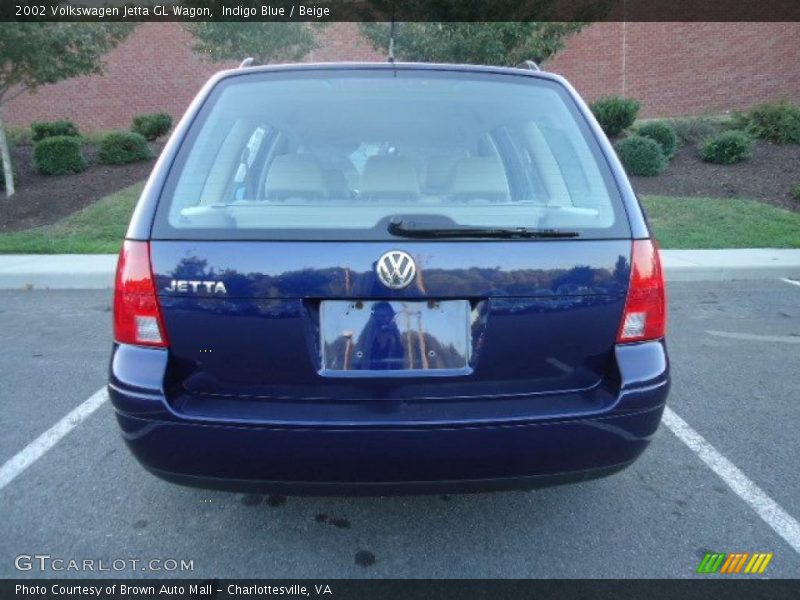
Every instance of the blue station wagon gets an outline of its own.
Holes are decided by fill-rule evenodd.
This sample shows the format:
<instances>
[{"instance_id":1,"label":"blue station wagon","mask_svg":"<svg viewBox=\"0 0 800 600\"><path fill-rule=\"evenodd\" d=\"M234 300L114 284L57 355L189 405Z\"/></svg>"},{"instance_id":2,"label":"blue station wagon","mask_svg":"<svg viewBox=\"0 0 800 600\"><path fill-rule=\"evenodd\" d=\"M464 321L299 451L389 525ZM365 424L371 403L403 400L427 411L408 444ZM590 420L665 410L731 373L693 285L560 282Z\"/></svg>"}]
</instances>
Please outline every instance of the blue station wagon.
<instances>
[{"instance_id":1,"label":"blue station wagon","mask_svg":"<svg viewBox=\"0 0 800 600\"><path fill-rule=\"evenodd\" d=\"M522 489L605 476L628 466L645 450L660 422L670 384L665 339L665 292L658 251L641 208L616 155L585 104L562 77L531 69L388 63L244 67L217 74L199 94L171 136L140 198L120 253L114 296L114 341L108 388L126 444L145 468L168 481L211 488L297 494L369 494Z\"/></svg>"}]
</instances>

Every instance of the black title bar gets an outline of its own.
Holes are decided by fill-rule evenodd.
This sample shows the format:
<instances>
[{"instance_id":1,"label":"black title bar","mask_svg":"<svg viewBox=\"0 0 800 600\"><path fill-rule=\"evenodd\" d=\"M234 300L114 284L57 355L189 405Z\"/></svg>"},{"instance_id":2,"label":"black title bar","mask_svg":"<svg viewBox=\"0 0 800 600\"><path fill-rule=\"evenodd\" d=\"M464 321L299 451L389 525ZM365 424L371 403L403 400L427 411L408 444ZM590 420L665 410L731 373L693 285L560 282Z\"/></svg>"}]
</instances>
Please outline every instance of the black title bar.
<instances>
[{"instance_id":1,"label":"black title bar","mask_svg":"<svg viewBox=\"0 0 800 600\"><path fill-rule=\"evenodd\" d=\"M757 22L800 21L800 0L321 0L317 1L269 0L108 0L104 3L86 0L1 0L0 21L233 21L366 22L370 21L427 22L558 21L681 21L685 22L700 21Z\"/></svg>"},{"instance_id":2,"label":"black title bar","mask_svg":"<svg viewBox=\"0 0 800 600\"><path fill-rule=\"evenodd\" d=\"M471 599L502 600L623 600L628 598L654 600L707 600L715 597L730 600L796 600L800 595L800 580L756 580L733 577L715 576L711 578L687 580L391 580L149 580L112 579L0 580L0 598L68 600L84 600L90 598L138 600L146 598L196 599L269 598L298 599L307 598L341 600L390 600L396 598L406 600L467 600Z\"/></svg>"}]
</instances>

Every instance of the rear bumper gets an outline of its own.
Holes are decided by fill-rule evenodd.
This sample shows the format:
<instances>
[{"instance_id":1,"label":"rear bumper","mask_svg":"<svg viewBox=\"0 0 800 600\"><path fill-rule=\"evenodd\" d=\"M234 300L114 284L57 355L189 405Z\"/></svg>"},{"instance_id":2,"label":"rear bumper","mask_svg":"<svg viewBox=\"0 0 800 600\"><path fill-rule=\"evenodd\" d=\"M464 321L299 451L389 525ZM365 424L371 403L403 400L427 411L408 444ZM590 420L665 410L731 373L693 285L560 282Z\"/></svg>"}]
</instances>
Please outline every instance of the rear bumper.
<instances>
[{"instance_id":1,"label":"rear bumper","mask_svg":"<svg viewBox=\"0 0 800 600\"><path fill-rule=\"evenodd\" d=\"M372 496L487 492L498 491L527 490L581 482L609 476L622 470L630 465L633 461L605 467L561 473L485 479L458 479L434 481L369 482L355 481L344 482L268 481L249 479L216 478L173 473L144 466L153 474L169 482L184 486L250 493L314 496Z\"/></svg>"},{"instance_id":2,"label":"rear bumper","mask_svg":"<svg viewBox=\"0 0 800 600\"><path fill-rule=\"evenodd\" d=\"M617 348L620 370L620 389L615 405L596 414L554 418L470 423L439 423L389 426L372 424L328 425L211 422L182 418L174 412L164 413L164 397L141 389L123 389L113 372L109 391L125 441L136 458L151 472L171 482L208 488L279 493L340 495L460 492L509 489L528 489L607 476L629 465L645 450L659 425L669 388L668 364L663 342ZM658 354L663 360L651 360Z\"/></svg>"},{"instance_id":3,"label":"rear bumper","mask_svg":"<svg viewBox=\"0 0 800 600\"><path fill-rule=\"evenodd\" d=\"M628 466L644 451L659 425L664 403L658 407L620 415L541 423L424 428L374 429L277 428L216 425L143 419L116 412L125 440L133 454L148 470L167 480L181 484L236 491L255 491L291 494L329 494L336 495L458 492L509 489L526 489L602 477ZM647 392L665 397L667 385Z\"/></svg>"}]
</instances>

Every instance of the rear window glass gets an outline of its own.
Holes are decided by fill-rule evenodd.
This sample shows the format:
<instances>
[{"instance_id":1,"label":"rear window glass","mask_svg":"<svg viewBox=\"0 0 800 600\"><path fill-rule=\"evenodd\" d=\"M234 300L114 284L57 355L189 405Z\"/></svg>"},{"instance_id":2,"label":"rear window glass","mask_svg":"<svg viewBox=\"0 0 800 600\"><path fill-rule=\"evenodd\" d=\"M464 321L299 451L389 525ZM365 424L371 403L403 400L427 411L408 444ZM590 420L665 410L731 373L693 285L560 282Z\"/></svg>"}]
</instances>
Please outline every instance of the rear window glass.
<instances>
[{"instance_id":1,"label":"rear window glass","mask_svg":"<svg viewBox=\"0 0 800 600\"><path fill-rule=\"evenodd\" d=\"M613 180L589 127L566 90L558 82L523 76L464 71L398 70L327 70L252 73L224 79L210 93L182 144L162 192L153 232L153 238L188 239L390 239L386 226L393 217L451 227L521 227L577 230L585 237L623 237L629 230Z\"/></svg>"}]
</instances>

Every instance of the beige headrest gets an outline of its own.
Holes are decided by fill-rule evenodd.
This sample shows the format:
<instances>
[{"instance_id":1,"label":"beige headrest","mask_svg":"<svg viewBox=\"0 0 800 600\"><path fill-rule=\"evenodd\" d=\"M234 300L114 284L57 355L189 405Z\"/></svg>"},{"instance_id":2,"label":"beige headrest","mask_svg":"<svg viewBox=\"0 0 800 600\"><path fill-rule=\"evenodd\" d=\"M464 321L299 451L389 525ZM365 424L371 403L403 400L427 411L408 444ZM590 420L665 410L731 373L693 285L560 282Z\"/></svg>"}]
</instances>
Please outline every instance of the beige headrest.
<instances>
[{"instance_id":1,"label":"beige headrest","mask_svg":"<svg viewBox=\"0 0 800 600\"><path fill-rule=\"evenodd\" d=\"M417 174L413 161L407 157L385 156L372 156L367 159L361 179L360 193L361 197L379 199L413 198L419 195L419 186Z\"/></svg>"},{"instance_id":2,"label":"beige headrest","mask_svg":"<svg viewBox=\"0 0 800 600\"><path fill-rule=\"evenodd\" d=\"M507 200L510 196L507 178L502 164L497 158L473 157L460 159L456 164L450 191L450 196L458 198L468 198L498 200Z\"/></svg>"},{"instance_id":3,"label":"beige headrest","mask_svg":"<svg viewBox=\"0 0 800 600\"><path fill-rule=\"evenodd\" d=\"M268 199L283 199L295 196L302 196L318 198L326 196L326 190L322 170L316 160L307 156L292 154L279 156L274 159L267 175L265 183L265 192Z\"/></svg>"},{"instance_id":4,"label":"beige headrest","mask_svg":"<svg viewBox=\"0 0 800 600\"><path fill-rule=\"evenodd\" d=\"M458 160L458 156L448 155L438 155L430 157L427 164L425 172L425 185L426 191L433 193L442 192L449 190L452 180L455 166Z\"/></svg>"}]
</instances>

